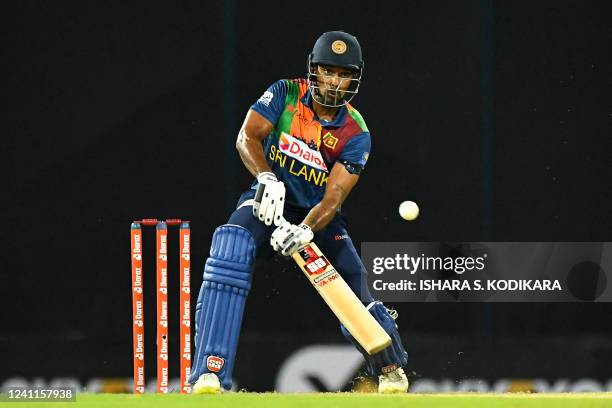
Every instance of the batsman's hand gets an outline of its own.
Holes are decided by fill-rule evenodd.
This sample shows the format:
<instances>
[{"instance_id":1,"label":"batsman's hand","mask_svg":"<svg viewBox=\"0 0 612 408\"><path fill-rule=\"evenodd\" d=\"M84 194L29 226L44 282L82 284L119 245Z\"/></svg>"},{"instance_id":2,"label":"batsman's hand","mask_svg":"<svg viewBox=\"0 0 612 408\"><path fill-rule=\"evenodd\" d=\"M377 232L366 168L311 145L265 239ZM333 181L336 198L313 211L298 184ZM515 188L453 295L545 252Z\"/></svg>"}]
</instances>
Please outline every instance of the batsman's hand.
<instances>
[{"instance_id":1,"label":"batsman's hand","mask_svg":"<svg viewBox=\"0 0 612 408\"><path fill-rule=\"evenodd\" d=\"M262 172L256 177L259 184L255 197L253 208L253 215L268 226L273 224L277 226L281 224L284 206L285 196L285 187L283 182L277 180L276 176L270 172Z\"/></svg>"},{"instance_id":2,"label":"batsman's hand","mask_svg":"<svg viewBox=\"0 0 612 408\"><path fill-rule=\"evenodd\" d=\"M283 219L282 224L275 229L271 236L270 242L274 250L284 256L291 256L296 251L304 245L311 242L314 236L313 232L309 226L305 224L295 225Z\"/></svg>"}]
</instances>

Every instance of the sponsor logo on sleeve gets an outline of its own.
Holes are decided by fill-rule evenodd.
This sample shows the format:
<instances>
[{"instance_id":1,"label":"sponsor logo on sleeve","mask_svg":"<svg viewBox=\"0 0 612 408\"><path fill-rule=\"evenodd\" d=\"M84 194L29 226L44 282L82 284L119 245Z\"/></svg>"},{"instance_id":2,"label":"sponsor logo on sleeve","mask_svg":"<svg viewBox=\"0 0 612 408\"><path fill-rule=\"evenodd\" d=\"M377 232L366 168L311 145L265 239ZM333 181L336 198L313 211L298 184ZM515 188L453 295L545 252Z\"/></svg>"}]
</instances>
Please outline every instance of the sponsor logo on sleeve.
<instances>
[{"instance_id":1,"label":"sponsor logo on sleeve","mask_svg":"<svg viewBox=\"0 0 612 408\"><path fill-rule=\"evenodd\" d=\"M268 107L274 96L273 92L267 91L258 99L258 102Z\"/></svg>"},{"instance_id":2,"label":"sponsor logo on sleeve","mask_svg":"<svg viewBox=\"0 0 612 408\"><path fill-rule=\"evenodd\" d=\"M361 164L363 166L367 163L369 156L369 152L364 152L359 164Z\"/></svg>"}]
</instances>

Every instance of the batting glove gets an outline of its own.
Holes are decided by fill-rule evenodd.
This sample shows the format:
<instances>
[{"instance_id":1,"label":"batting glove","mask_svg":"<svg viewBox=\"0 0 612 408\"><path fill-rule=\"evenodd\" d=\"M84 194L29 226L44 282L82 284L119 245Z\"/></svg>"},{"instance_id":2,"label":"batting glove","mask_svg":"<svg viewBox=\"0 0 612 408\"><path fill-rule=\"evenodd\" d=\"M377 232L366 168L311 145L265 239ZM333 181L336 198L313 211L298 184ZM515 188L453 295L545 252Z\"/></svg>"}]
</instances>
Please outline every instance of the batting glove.
<instances>
[{"instance_id":1,"label":"batting glove","mask_svg":"<svg viewBox=\"0 0 612 408\"><path fill-rule=\"evenodd\" d=\"M284 206L285 196L285 187L283 182L277 180L276 176L270 172L262 172L256 177L259 185L257 190L253 207L253 215L268 226L273 224L277 226L281 224Z\"/></svg>"},{"instance_id":2,"label":"batting glove","mask_svg":"<svg viewBox=\"0 0 612 408\"><path fill-rule=\"evenodd\" d=\"M293 253L306 244L311 242L314 236L313 232L309 226L304 224L295 225L283 220L283 223L275 229L271 236L270 242L274 250L284 256L291 256Z\"/></svg>"}]
</instances>

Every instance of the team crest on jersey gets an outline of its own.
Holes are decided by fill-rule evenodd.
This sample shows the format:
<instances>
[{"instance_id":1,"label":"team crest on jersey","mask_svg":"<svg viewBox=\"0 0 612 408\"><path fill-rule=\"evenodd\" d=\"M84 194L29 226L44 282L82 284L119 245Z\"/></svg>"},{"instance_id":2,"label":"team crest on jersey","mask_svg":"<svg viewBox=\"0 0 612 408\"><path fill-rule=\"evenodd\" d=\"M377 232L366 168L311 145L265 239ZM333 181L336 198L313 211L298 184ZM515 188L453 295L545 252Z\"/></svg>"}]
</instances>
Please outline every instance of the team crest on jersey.
<instances>
[{"instance_id":1,"label":"team crest on jersey","mask_svg":"<svg viewBox=\"0 0 612 408\"><path fill-rule=\"evenodd\" d=\"M282 153L318 170L328 171L322 156L320 152L311 148L304 142L284 132L280 134L279 143L279 149Z\"/></svg>"},{"instance_id":2,"label":"team crest on jersey","mask_svg":"<svg viewBox=\"0 0 612 408\"><path fill-rule=\"evenodd\" d=\"M338 142L338 138L334 137L330 132L327 132L323 137L322 139L325 146L332 150L334 150Z\"/></svg>"}]
</instances>

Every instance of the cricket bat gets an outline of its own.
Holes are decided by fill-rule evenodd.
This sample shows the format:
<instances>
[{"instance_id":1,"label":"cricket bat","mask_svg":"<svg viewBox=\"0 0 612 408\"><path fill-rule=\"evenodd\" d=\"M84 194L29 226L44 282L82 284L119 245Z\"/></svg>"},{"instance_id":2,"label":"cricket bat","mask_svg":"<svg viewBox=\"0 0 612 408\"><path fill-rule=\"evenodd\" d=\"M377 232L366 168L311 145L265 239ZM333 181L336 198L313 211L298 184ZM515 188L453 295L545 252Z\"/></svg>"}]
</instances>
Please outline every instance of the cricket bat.
<instances>
[{"instance_id":1,"label":"cricket bat","mask_svg":"<svg viewBox=\"0 0 612 408\"><path fill-rule=\"evenodd\" d=\"M292 257L333 312L359 344L371 355L383 350L391 344L391 338L368 311L336 270L328 261L315 243L311 242L294 253Z\"/></svg>"}]
</instances>

